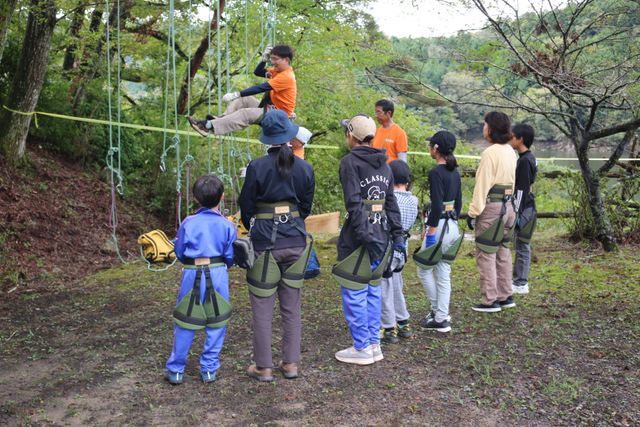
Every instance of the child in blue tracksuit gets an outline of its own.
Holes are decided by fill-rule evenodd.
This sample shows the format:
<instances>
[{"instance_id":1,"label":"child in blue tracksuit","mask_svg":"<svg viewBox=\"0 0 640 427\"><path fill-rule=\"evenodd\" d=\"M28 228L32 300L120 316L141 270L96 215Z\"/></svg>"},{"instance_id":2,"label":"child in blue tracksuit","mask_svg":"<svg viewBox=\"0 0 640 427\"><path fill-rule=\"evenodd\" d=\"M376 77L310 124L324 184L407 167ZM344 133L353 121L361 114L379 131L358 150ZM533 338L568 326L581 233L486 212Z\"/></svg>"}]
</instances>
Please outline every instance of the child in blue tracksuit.
<instances>
[{"instance_id":1,"label":"child in blue tracksuit","mask_svg":"<svg viewBox=\"0 0 640 427\"><path fill-rule=\"evenodd\" d=\"M200 274L200 301L204 303L206 287L212 285L217 294L228 301L229 292L227 267L233 265L233 243L236 239L236 229L232 223L222 216L218 209L219 203L223 196L224 188L222 181L214 175L206 175L199 178L193 185L193 195L201 207L195 214L187 217L180 226L175 244L175 255L184 265L177 302L181 301L194 287L198 268L208 270L211 279L208 283L206 274ZM182 384L187 356L196 331L181 327L176 324L174 328L174 341L171 354L166 364L165 379L172 384ZM222 348L226 331L226 326L219 328L205 328L206 338L200 360L201 377L204 383L216 381L216 373L219 367L219 355Z\"/></svg>"},{"instance_id":2,"label":"child in blue tracksuit","mask_svg":"<svg viewBox=\"0 0 640 427\"><path fill-rule=\"evenodd\" d=\"M346 129L346 140L351 151L340 161L339 174L348 216L341 230L337 246L339 262L364 247L368 253L372 271L382 263L390 240L395 251L404 252L406 248L402 233L401 217L393 190L394 184L391 168L387 165L385 151L369 147L376 131L375 122L369 117L361 114L341 122ZM359 289L352 289L342 286L341 293L344 314L353 342L352 346L334 354L336 359L342 362L360 365L368 365L383 359L379 333L381 321L381 298L382 292L380 286L370 283ZM367 207L378 203L376 209Z\"/></svg>"}]
</instances>

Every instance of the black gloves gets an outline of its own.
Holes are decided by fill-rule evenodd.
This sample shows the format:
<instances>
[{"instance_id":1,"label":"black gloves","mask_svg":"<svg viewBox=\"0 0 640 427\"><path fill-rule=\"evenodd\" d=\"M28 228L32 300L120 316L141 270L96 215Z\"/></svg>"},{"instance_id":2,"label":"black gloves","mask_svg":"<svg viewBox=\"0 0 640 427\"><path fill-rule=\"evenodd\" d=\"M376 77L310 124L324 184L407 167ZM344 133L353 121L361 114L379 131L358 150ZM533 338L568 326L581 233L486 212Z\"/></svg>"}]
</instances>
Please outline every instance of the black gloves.
<instances>
[{"instance_id":1,"label":"black gloves","mask_svg":"<svg viewBox=\"0 0 640 427\"><path fill-rule=\"evenodd\" d=\"M473 218L469 216L467 216L467 220L466 218L467 224L470 230L474 230L475 228L476 222L476 218Z\"/></svg>"}]
</instances>

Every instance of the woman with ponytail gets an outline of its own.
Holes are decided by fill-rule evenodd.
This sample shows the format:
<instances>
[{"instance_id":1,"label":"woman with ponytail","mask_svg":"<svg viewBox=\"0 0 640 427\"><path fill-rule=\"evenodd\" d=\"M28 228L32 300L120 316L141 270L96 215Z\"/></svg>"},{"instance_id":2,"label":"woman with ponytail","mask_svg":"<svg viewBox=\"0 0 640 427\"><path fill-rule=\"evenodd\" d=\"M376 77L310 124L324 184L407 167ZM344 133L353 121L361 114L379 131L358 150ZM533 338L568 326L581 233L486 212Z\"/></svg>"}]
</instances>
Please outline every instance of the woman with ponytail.
<instances>
[{"instance_id":1,"label":"woman with ponytail","mask_svg":"<svg viewBox=\"0 0 640 427\"><path fill-rule=\"evenodd\" d=\"M456 145L456 137L448 131L439 131L429 139L430 156L438 163L429 173L431 208L425 223L426 231L422 249L436 244L441 239L441 249L444 253L459 239L460 233L457 222L462 207L461 180L457 167L457 161L453 153ZM418 266L418 275L424 287L431 304L431 309L420 325L429 330L445 333L451 330L451 319L449 315L449 310L451 290L451 282L450 278L451 266L448 262L441 260L432 269L423 269Z\"/></svg>"},{"instance_id":2,"label":"woman with ponytail","mask_svg":"<svg viewBox=\"0 0 640 427\"><path fill-rule=\"evenodd\" d=\"M266 113L261 122L262 131L260 137L261 142L270 146L266 155L250 162L247 168L245 182L242 188L239 200L242 222L250 232L250 238L257 258L254 268L262 254L268 268L276 267L267 260L275 260L277 267L276 272L268 272L266 267L257 276L274 275L282 278L275 283L266 284L263 276L262 281L251 279L252 268L248 271L249 293L252 310L253 348L254 363L246 370L249 376L260 381L273 381L272 340L272 320L276 294L279 300L282 323L282 360L278 366L286 379L297 378L301 339L301 280L297 280L296 286L289 286L293 283L287 280L285 271L296 263L306 251L307 241L304 219L310 214L314 193L315 182L313 168L309 163L295 156L288 144L297 134L299 126L292 123L285 112L275 109Z\"/></svg>"},{"instance_id":3,"label":"woman with ponytail","mask_svg":"<svg viewBox=\"0 0 640 427\"><path fill-rule=\"evenodd\" d=\"M512 137L510 118L502 112L493 111L486 114L484 120L483 136L491 145L483 151L477 170L473 198L469 207L467 222L470 229L475 229L476 253L476 261L480 275L480 283L482 302L471 308L476 311L492 313L516 306L512 296L512 260L509 248L510 232L514 224L516 215L513 207L512 198L515 181L515 174L517 159L516 154L509 143Z\"/></svg>"}]
</instances>

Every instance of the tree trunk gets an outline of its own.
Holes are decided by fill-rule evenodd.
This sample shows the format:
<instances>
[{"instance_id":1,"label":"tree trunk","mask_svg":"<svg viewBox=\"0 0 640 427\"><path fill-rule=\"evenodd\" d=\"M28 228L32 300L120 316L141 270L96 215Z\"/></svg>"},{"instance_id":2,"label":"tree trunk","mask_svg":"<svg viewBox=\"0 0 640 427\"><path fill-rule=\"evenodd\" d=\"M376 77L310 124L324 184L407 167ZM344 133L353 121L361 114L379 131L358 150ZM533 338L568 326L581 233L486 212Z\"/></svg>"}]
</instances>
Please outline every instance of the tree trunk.
<instances>
[{"instance_id":1,"label":"tree trunk","mask_svg":"<svg viewBox=\"0 0 640 427\"><path fill-rule=\"evenodd\" d=\"M32 0L19 62L12 83L11 92L8 98L8 107L14 110L30 112L34 110L37 104L47 68L52 35L56 22L56 8L53 0ZM5 115L0 132L0 144L9 165L15 166L24 161L26 141L32 116L5 111Z\"/></svg>"},{"instance_id":2,"label":"tree trunk","mask_svg":"<svg viewBox=\"0 0 640 427\"><path fill-rule=\"evenodd\" d=\"M63 70L68 71L77 68L77 63L75 54L77 47L77 43L79 36L85 17L85 6L80 6L75 10L72 21L70 26L69 33L70 42L66 49L63 64Z\"/></svg>"},{"instance_id":3,"label":"tree trunk","mask_svg":"<svg viewBox=\"0 0 640 427\"><path fill-rule=\"evenodd\" d=\"M3 0L0 4L0 62L2 57L8 34L8 31L12 16L16 6L17 0Z\"/></svg>"},{"instance_id":4,"label":"tree trunk","mask_svg":"<svg viewBox=\"0 0 640 427\"><path fill-rule=\"evenodd\" d=\"M581 137L573 140L583 179L584 180L590 204L590 209L594 222L595 227L596 239L601 242L605 251L609 252L617 249L612 227L605 208L600 185L600 178L592 169L589 163L588 152L588 142Z\"/></svg>"},{"instance_id":5,"label":"tree trunk","mask_svg":"<svg viewBox=\"0 0 640 427\"><path fill-rule=\"evenodd\" d=\"M72 110L74 114L80 114L79 110L86 97L86 84L97 77L101 73L105 54L103 50L106 43L106 35L99 39L96 46L86 48L84 62L78 67L87 71L78 74L71 84L70 90L74 94L72 100ZM118 6L115 2L108 16L109 26L111 30L111 50L110 55L114 55L116 52L115 28L117 24L118 16ZM120 4L120 24L122 28L129 17L129 13L134 4L134 0L126 0ZM100 20L94 21L94 17L99 17L102 15L98 13L98 6L92 15L92 22L90 26L90 32L98 31ZM122 66L119 62L117 66Z\"/></svg>"},{"instance_id":6,"label":"tree trunk","mask_svg":"<svg viewBox=\"0 0 640 427\"><path fill-rule=\"evenodd\" d=\"M180 92L176 108L179 115L183 115L186 111L186 107L189 100L188 85L189 81L193 81L194 77L201 65L205 55L209 47L209 37L207 33L201 41L195 53L191 59L190 67L186 71L181 85ZM215 19L212 19L210 27L210 31L217 31L219 27L218 21L224 10L225 4L225 0L219 0L220 12L215 14Z\"/></svg>"}]
</instances>

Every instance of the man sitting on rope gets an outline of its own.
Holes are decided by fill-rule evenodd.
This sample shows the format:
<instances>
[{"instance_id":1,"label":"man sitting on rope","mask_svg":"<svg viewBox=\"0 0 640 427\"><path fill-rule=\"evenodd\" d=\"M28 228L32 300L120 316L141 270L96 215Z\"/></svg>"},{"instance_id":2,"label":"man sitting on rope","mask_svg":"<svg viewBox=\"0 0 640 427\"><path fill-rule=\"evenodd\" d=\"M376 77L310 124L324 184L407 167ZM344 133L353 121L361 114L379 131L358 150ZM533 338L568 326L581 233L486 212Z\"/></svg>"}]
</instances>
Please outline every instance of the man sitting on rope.
<instances>
[{"instance_id":1,"label":"man sitting on rope","mask_svg":"<svg viewBox=\"0 0 640 427\"><path fill-rule=\"evenodd\" d=\"M245 128L251 124L259 124L266 110L273 108L281 109L291 118L295 118L294 112L296 104L297 88L295 76L291 63L293 56L293 49L287 45L278 45L272 48L268 46L263 53L260 62L254 71L255 76L267 77L267 81L238 92L231 92L224 95L222 100L229 104L222 117L207 116L206 120L198 120L192 117L188 117L189 122L194 129L204 137L210 134L223 135ZM261 102L254 96L262 92L266 92ZM267 69L265 64L269 60L273 66Z\"/></svg>"}]
</instances>

